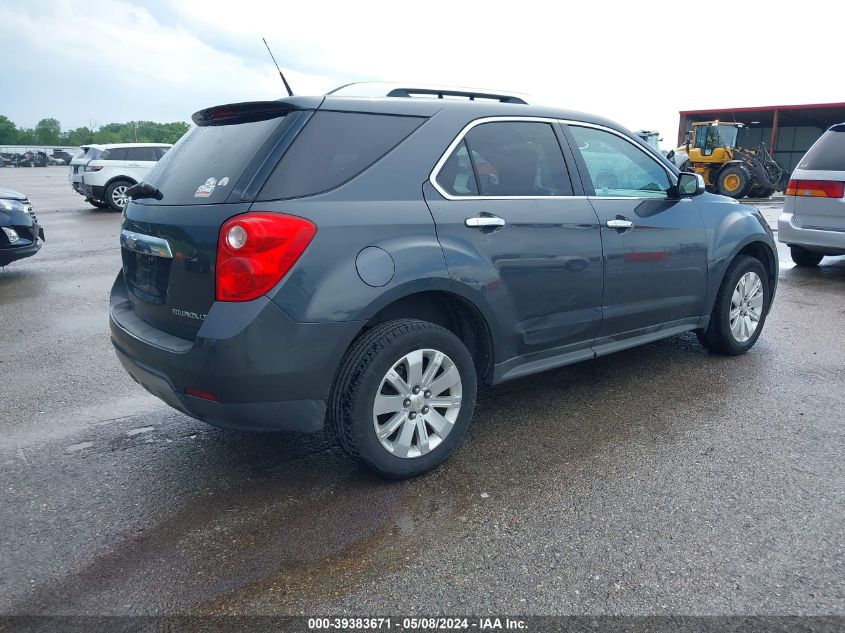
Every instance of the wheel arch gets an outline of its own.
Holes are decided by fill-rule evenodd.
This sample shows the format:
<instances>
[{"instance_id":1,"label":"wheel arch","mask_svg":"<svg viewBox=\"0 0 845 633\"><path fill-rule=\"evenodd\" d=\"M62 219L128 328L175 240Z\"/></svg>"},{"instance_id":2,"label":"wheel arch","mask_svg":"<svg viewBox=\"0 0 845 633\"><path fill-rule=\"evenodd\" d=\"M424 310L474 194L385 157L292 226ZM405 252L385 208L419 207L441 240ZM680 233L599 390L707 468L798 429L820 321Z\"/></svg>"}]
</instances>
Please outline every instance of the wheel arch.
<instances>
[{"instance_id":1,"label":"wheel arch","mask_svg":"<svg viewBox=\"0 0 845 633\"><path fill-rule=\"evenodd\" d=\"M366 308L361 314L361 327L355 335L356 339L364 332L381 323L398 318L415 318L435 323L454 333L467 347L475 362L478 378L486 382L491 379L495 360L494 325L486 306L481 306L446 280L431 280L427 283L411 283L381 297Z\"/></svg>"},{"instance_id":2,"label":"wheel arch","mask_svg":"<svg viewBox=\"0 0 845 633\"><path fill-rule=\"evenodd\" d=\"M136 180L128 176L122 175L117 175L108 180L103 186L103 192L111 185L116 182L121 181L126 182L132 185L137 184Z\"/></svg>"},{"instance_id":3,"label":"wheel arch","mask_svg":"<svg viewBox=\"0 0 845 633\"><path fill-rule=\"evenodd\" d=\"M769 277L769 308L774 298L777 285L778 271L778 260L776 252L768 241L757 235L751 235L738 243L731 252L719 260L718 270L711 269L711 283L709 283L707 304L705 314L708 320L712 311L718 291L722 284L730 266L738 256L750 256L761 262Z\"/></svg>"}]
</instances>

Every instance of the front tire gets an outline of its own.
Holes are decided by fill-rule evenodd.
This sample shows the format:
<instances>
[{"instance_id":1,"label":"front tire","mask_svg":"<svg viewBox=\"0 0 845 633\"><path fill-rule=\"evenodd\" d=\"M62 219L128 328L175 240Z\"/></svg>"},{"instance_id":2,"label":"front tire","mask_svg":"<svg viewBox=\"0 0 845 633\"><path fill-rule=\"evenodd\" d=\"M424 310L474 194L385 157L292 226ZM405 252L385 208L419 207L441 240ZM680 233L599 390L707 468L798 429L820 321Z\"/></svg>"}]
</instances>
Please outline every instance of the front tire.
<instances>
[{"instance_id":1,"label":"front tire","mask_svg":"<svg viewBox=\"0 0 845 633\"><path fill-rule=\"evenodd\" d=\"M814 252L800 246L790 246L790 252L792 260L797 266L804 267L817 267L825 255Z\"/></svg>"},{"instance_id":2,"label":"front tire","mask_svg":"<svg viewBox=\"0 0 845 633\"><path fill-rule=\"evenodd\" d=\"M717 191L722 195L737 199L744 197L749 191L751 184L751 178L744 168L737 165L731 165L720 170L717 176L716 187Z\"/></svg>"},{"instance_id":3,"label":"front tire","mask_svg":"<svg viewBox=\"0 0 845 633\"><path fill-rule=\"evenodd\" d=\"M756 258L740 255L730 264L719 289L707 329L696 331L699 340L704 347L715 353L732 356L745 353L755 344L761 333L766 319L771 299L770 292L769 276L764 266Z\"/></svg>"},{"instance_id":4,"label":"front tire","mask_svg":"<svg viewBox=\"0 0 845 633\"><path fill-rule=\"evenodd\" d=\"M469 425L474 411L477 381L473 359L464 344L451 332L433 323L412 319L398 319L378 325L360 336L349 349L338 371L330 398L327 420L343 449L385 478L398 479L420 475L436 467L448 458L459 444Z\"/></svg>"},{"instance_id":5,"label":"front tire","mask_svg":"<svg viewBox=\"0 0 845 633\"><path fill-rule=\"evenodd\" d=\"M126 191L131 185L129 181L119 180L113 182L106 187L106 201L109 207L115 211L122 212L125 208L129 200Z\"/></svg>"}]
</instances>

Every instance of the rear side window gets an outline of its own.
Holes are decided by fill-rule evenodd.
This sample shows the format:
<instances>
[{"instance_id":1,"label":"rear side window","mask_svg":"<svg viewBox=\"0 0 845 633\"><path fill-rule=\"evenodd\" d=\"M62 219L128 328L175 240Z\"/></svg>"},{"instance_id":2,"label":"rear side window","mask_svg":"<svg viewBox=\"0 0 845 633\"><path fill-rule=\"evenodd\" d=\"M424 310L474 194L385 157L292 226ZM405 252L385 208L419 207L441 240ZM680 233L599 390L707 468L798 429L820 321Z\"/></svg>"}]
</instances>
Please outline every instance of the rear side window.
<instances>
[{"instance_id":1,"label":"rear side window","mask_svg":"<svg viewBox=\"0 0 845 633\"><path fill-rule=\"evenodd\" d=\"M471 129L465 136L464 144L475 175L474 180L461 178L461 145L442 167L437 178L439 185L453 195L478 195L496 197L540 197L573 195L572 186L560 146L550 123L501 121L481 124ZM454 169L454 161L457 161L458 178L453 179L451 173Z\"/></svg>"},{"instance_id":2,"label":"rear side window","mask_svg":"<svg viewBox=\"0 0 845 633\"><path fill-rule=\"evenodd\" d=\"M178 205L209 204L224 202L247 167L285 118L281 116L258 121L225 125L194 126L171 148L161 158L144 179L158 188L164 194L160 203L151 198L138 201L144 204Z\"/></svg>"},{"instance_id":3,"label":"rear side window","mask_svg":"<svg viewBox=\"0 0 845 633\"><path fill-rule=\"evenodd\" d=\"M798 165L798 169L833 171L845 171L845 123L833 127L822 135L816 143L811 147Z\"/></svg>"},{"instance_id":4,"label":"rear side window","mask_svg":"<svg viewBox=\"0 0 845 633\"><path fill-rule=\"evenodd\" d=\"M127 152L127 148L111 148L106 150L105 150L99 158L100 160L104 160L121 161L126 160Z\"/></svg>"},{"instance_id":5,"label":"rear side window","mask_svg":"<svg viewBox=\"0 0 845 633\"><path fill-rule=\"evenodd\" d=\"M344 112L318 111L298 136L272 173L258 196L259 200L285 199L312 195L330 190L354 178L398 145L426 119L419 117L395 116Z\"/></svg>"},{"instance_id":6,"label":"rear side window","mask_svg":"<svg viewBox=\"0 0 845 633\"><path fill-rule=\"evenodd\" d=\"M127 149L127 153L126 160L133 161L147 161L154 162L158 160L158 155L156 151L157 148L151 147L132 147Z\"/></svg>"}]
</instances>

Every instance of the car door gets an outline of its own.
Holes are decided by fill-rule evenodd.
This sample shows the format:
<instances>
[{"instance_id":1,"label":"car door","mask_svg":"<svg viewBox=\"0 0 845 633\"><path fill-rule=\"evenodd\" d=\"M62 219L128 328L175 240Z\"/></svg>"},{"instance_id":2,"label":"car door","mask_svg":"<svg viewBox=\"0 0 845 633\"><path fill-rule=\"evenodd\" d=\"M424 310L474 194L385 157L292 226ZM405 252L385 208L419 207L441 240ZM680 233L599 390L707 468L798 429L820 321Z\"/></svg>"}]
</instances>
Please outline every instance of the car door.
<instances>
[{"instance_id":1,"label":"car door","mask_svg":"<svg viewBox=\"0 0 845 633\"><path fill-rule=\"evenodd\" d=\"M128 147L126 162L126 175L138 182L142 181L147 173L156 163L159 157L155 147Z\"/></svg>"},{"instance_id":2,"label":"car door","mask_svg":"<svg viewBox=\"0 0 845 633\"><path fill-rule=\"evenodd\" d=\"M495 381L557 364L592 357L591 345L600 325L602 286L602 264L600 234L597 216L581 192L579 181L575 190L569 173L575 164L567 164L561 145L562 138L554 120L499 118L474 121L449 147L424 188L426 200L433 215L452 280L477 291L480 299L490 307L499 331L495 331L497 365Z\"/></svg>"},{"instance_id":3,"label":"car door","mask_svg":"<svg viewBox=\"0 0 845 633\"><path fill-rule=\"evenodd\" d=\"M590 201L600 220L605 263L604 276L603 317L595 348L598 354L629 345L636 339L662 334L669 328L686 329L698 323L705 301L707 266L704 226L694 202L690 198L674 199L671 192L676 178L649 152L621 133L599 126L571 122L564 126Z\"/></svg>"}]
</instances>

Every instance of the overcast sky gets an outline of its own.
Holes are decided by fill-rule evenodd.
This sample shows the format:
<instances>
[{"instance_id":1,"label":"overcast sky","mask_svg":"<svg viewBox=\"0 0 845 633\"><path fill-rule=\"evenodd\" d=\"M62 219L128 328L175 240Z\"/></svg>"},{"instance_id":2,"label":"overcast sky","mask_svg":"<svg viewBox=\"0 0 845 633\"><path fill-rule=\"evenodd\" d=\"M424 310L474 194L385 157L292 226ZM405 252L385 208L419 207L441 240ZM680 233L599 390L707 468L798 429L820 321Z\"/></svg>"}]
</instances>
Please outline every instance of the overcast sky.
<instances>
[{"instance_id":1,"label":"overcast sky","mask_svg":"<svg viewBox=\"0 0 845 633\"><path fill-rule=\"evenodd\" d=\"M844 101L842 31L845 3L839 1L790 3L779 9L777 2L702 2L697 12L693 2L555 2L435 1L411 2L223 0L0 0L0 111L20 126L31 127L41 118L55 116L65 128L130 120L187 121L195 110L218 103L282 97L282 87L260 39L265 35L296 94L319 94L350 81L376 80L469 85L529 93L536 101L604 115L634 129L659 129L670 147L677 133L679 109Z\"/></svg>"}]
</instances>

